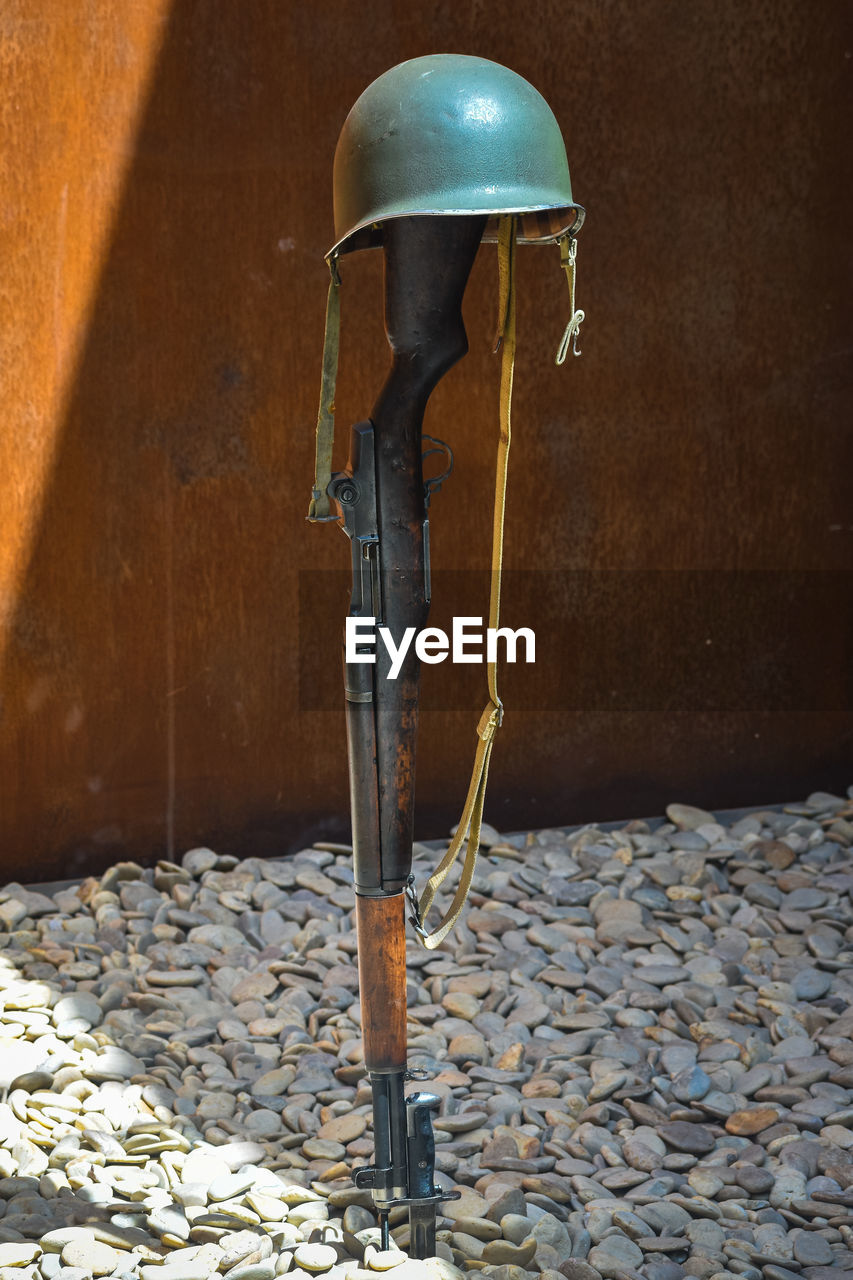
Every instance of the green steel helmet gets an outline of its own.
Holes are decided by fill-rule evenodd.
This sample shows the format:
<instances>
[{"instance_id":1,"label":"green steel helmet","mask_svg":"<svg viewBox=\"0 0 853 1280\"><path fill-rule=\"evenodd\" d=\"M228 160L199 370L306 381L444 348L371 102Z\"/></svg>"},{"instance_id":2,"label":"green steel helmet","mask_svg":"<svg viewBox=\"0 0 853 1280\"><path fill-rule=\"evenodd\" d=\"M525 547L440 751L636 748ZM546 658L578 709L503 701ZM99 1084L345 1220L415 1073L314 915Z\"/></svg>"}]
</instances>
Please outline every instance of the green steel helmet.
<instances>
[{"instance_id":1,"label":"green steel helmet","mask_svg":"<svg viewBox=\"0 0 853 1280\"><path fill-rule=\"evenodd\" d=\"M476 56L437 54L409 60L387 71L367 87L350 111L339 138L334 161L334 212L336 241L328 257L382 243L381 224L388 219L416 215L490 214L483 239L496 240L498 215L516 214L518 242L551 242L575 235L583 221L584 210L574 202L564 142L556 119L543 97L523 78L502 65Z\"/></svg>"},{"instance_id":2,"label":"green steel helmet","mask_svg":"<svg viewBox=\"0 0 853 1280\"><path fill-rule=\"evenodd\" d=\"M502 416L508 428L514 345L514 264L516 243L558 243L570 293L570 316L555 359L562 365L570 348L578 356L578 329L586 314L575 306L576 237L585 212L573 199L565 147L557 121L543 97L525 79L498 63L467 55L438 54L413 59L390 69L367 87L346 118L335 153L333 185L336 242L326 256L330 271L320 398L316 435L315 477L308 519L335 520L329 498L340 321L338 260L343 253L383 244L383 224L391 219L427 215L486 215L483 240L498 240L501 281L500 331L505 363L502 373Z\"/></svg>"}]
</instances>

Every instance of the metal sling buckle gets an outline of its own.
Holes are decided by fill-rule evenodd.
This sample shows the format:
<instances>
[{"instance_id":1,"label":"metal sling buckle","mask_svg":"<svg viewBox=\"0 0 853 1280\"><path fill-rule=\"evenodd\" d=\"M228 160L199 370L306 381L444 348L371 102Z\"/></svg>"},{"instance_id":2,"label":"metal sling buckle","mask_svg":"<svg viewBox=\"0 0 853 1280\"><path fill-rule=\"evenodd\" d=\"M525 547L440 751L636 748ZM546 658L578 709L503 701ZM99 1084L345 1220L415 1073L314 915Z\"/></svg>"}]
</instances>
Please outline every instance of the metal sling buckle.
<instances>
[{"instance_id":1,"label":"metal sling buckle","mask_svg":"<svg viewBox=\"0 0 853 1280\"><path fill-rule=\"evenodd\" d=\"M427 931L424 926L420 911L420 903L415 888L415 879L414 874L410 874L406 882L405 891L412 912L409 916L409 920L418 935L422 938L426 937Z\"/></svg>"}]
</instances>

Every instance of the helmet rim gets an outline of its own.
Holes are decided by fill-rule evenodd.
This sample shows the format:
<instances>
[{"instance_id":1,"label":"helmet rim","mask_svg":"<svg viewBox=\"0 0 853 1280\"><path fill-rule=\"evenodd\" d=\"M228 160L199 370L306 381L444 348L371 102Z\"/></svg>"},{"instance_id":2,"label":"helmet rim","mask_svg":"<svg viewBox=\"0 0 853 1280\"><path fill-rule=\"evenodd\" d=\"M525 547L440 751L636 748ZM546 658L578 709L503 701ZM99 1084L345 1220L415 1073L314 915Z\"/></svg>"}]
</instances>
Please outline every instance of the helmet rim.
<instances>
[{"instance_id":1,"label":"helmet rim","mask_svg":"<svg viewBox=\"0 0 853 1280\"><path fill-rule=\"evenodd\" d=\"M382 244L382 224L394 218L418 216L489 216L483 240L497 239L497 217L511 214L519 217L517 240L522 243L551 243L579 231L585 210L574 202L564 140L554 114L544 97L528 81L502 64L467 54L435 54L406 61L389 69L366 87L347 116L336 147L334 170L335 241L326 258Z\"/></svg>"},{"instance_id":2,"label":"helmet rim","mask_svg":"<svg viewBox=\"0 0 853 1280\"><path fill-rule=\"evenodd\" d=\"M413 208L385 215L378 219L367 217L334 243L325 256L327 261L346 253L383 246L382 228L385 223L399 218L433 216L489 216L482 238L483 243L497 243L497 220L502 215L516 215L522 218L527 214L553 213L565 210L572 215L561 228L547 234L525 235L520 226L516 239L520 244L556 244L566 235L575 236L585 221L585 208L579 204L559 202L551 205L521 205L502 209L500 214L492 210L469 208L449 209Z\"/></svg>"}]
</instances>

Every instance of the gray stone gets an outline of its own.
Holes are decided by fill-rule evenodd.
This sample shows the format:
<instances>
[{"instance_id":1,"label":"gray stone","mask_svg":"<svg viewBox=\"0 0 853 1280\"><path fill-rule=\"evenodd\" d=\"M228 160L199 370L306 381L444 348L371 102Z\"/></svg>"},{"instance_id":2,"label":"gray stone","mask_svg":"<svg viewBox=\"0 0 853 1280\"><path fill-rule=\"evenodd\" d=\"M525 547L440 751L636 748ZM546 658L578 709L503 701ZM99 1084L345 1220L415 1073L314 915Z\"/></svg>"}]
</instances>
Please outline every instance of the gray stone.
<instances>
[{"instance_id":1,"label":"gray stone","mask_svg":"<svg viewBox=\"0 0 853 1280\"><path fill-rule=\"evenodd\" d=\"M505 1215L512 1214L525 1217L526 1204L524 1194L520 1189L513 1187L503 1192L487 1209L485 1216L490 1220L500 1222Z\"/></svg>"},{"instance_id":2,"label":"gray stone","mask_svg":"<svg viewBox=\"0 0 853 1280\"><path fill-rule=\"evenodd\" d=\"M746 1165L736 1170L735 1174L738 1185L745 1189L752 1196L766 1196L774 1185L775 1180L773 1172L769 1169L761 1168L751 1165Z\"/></svg>"},{"instance_id":3,"label":"gray stone","mask_svg":"<svg viewBox=\"0 0 853 1280\"><path fill-rule=\"evenodd\" d=\"M505 1239L516 1245L520 1245L531 1233L532 1222L525 1216L514 1213L510 1213L501 1217L499 1225L500 1232Z\"/></svg>"},{"instance_id":4,"label":"gray stone","mask_svg":"<svg viewBox=\"0 0 853 1280\"><path fill-rule=\"evenodd\" d=\"M678 828L685 831L694 831L705 824L716 825L716 820L713 814L700 808L682 803L672 803L666 807L666 814L669 820Z\"/></svg>"},{"instance_id":5,"label":"gray stone","mask_svg":"<svg viewBox=\"0 0 853 1280\"><path fill-rule=\"evenodd\" d=\"M559 1272L567 1280L601 1280L601 1272L581 1258L572 1257L562 1262L559 1268Z\"/></svg>"},{"instance_id":6,"label":"gray stone","mask_svg":"<svg viewBox=\"0 0 853 1280\"><path fill-rule=\"evenodd\" d=\"M674 1096L680 1101L687 1103L693 1102L703 1098L711 1090L712 1080L701 1067L697 1065L679 1072L674 1078L672 1091Z\"/></svg>"},{"instance_id":7,"label":"gray stone","mask_svg":"<svg viewBox=\"0 0 853 1280\"><path fill-rule=\"evenodd\" d=\"M208 848L199 847L186 852L183 856L181 866L193 875L200 877L203 873L216 867L218 860L218 855Z\"/></svg>"},{"instance_id":8,"label":"gray stone","mask_svg":"<svg viewBox=\"0 0 853 1280\"><path fill-rule=\"evenodd\" d=\"M685 1238L694 1244L701 1245L712 1253L717 1253L721 1251L726 1238L726 1231L715 1222L709 1219L699 1218L685 1224L683 1229Z\"/></svg>"},{"instance_id":9,"label":"gray stone","mask_svg":"<svg viewBox=\"0 0 853 1280\"><path fill-rule=\"evenodd\" d=\"M825 996L832 986L832 974L813 968L809 967L800 970L794 977L792 985L796 998L805 1001L817 1000Z\"/></svg>"},{"instance_id":10,"label":"gray stone","mask_svg":"<svg viewBox=\"0 0 853 1280\"><path fill-rule=\"evenodd\" d=\"M55 1024L74 1021L85 1023L87 1027L92 1027L100 1024L102 1017L101 1007L96 997L87 991L80 991L60 998L52 1008L52 1016Z\"/></svg>"},{"instance_id":11,"label":"gray stone","mask_svg":"<svg viewBox=\"0 0 853 1280\"><path fill-rule=\"evenodd\" d=\"M636 1210L637 1216L650 1224L656 1234L677 1235L681 1233L691 1221L692 1217L691 1213L681 1206L669 1200L658 1200L651 1204L639 1205Z\"/></svg>"},{"instance_id":12,"label":"gray stone","mask_svg":"<svg viewBox=\"0 0 853 1280\"><path fill-rule=\"evenodd\" d=\"M625 1267L636 1268L643 1263L643 1252L634 1242L621 1235L612 1235L592 1248L589 1255L589 1262L604 1278L619 1277Z\"/></svg>"},{"instance_id":13,"label":"gray stone","mask_svg":"<svg viewBox=\"0 0 853 1280\"><path fill-rule=\"evenodd\" d=\"M343 1216L343 1228L355 1236L357 1232L376 1226L376 1216L366 1208L356 1204L350 1204L345 1209Z\"/></svg>"},{"instance_id":14,"label":"gray stone","mask_svg":"<svg viewBox=\"0 0 853 1280\"><path fill-rule=\"evenodd\" d=\"M668 1146L678 1151L682 1151L697 1155L701 1155L713 1150L715 1143L714 1137L705 1126L682 1121L667 1122L660 1126L660 1135Z\"/></svg>"},{"instance_id":15,"label":"gray stone","mask_svg":"<svg viewBox=\"0 0 853 1280\"><path fill-rule=\"evenodd\" d=\"M787 1209L793 1200L805 1197L806 1176L798 1170L791 1168L784 1168L774 1175L774 1185L768 1196L771 1205L775 1208L782 1208Z\"/></svg>"},{"instance_id":16,"label":"gray stone","mask_svg":"<svg viewBox=\"0 0 853 1280\"><path fill-rule=\"evenodd\" d=\"M803 1231L792 1232L793 1256L797 1262L807 1267L832 1265L834 1257L833 1251L828 1241L821 1235L815 1232Z\"/></svg>"}]
</instances>

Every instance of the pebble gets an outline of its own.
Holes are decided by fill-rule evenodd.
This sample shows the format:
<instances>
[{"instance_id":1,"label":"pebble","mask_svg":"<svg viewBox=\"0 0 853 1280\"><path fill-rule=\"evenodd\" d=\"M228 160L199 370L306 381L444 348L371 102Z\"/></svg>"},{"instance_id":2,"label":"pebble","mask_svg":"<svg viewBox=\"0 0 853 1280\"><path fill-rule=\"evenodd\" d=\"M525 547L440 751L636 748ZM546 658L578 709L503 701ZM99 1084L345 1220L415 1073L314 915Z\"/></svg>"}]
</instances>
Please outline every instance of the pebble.
<instances>
[{"instance_id":1,"label":"pebble","mask_svg":"<svg viewBox=\"0 0 853 1280\"><path fill-rule=\"evenodd\" d=\"M685 1152L696 1155L704 1154L714 1149L715 1145L715 1139L711 1132L705 1126L684 1121L677 1120L672 1122L661 1124L659 1132L665 1143L677 1151Z\"/></svg>"},{"instance_id":2,"label":"pebble","mask_svg":"<svg viewBox=\"0 0 853 1280\"><path fill-rule=\"evenodd\" d=\"M410 1060L429 1069L441 1104L436 1120L437 1180L461 1196L440 1206L439 1258L415 1264L398 1247L382 1252L370 1194L351 1186L351 1167L372 1156L372 1115L362 1069L350 850L331 846L303 851L287 861L232 858L203 848L149 870L126 862L79 886L38 894L12 884L0 893L0 1088L0 1271L34 1280L78 1280L103 1274L131 1280L273 1280L276 1274L356 1280L389 1272L404 1280L458 1280L471 1269L497 1280L681 1279L824 1280L852 1269L853 1107L853 956L848 800L815 792L803 806L757 812L730 824L691 805L671 804L664 824L532 833L520 844L491 833L474 877L477 904L436 953L410 946ZM82 1227L63 1217L68 1194L95 1211Z\"/></svg>"},{"instance_id":3,"label":"pebble","mask_svg":"<svg viewBox=\"0 0 853 1280\"><path fill-rule=\"evenodd\" d=\"M119 1255L115 1249L92 1238L91 1240L75 1240L68 1243L62 1250L61 1259L65 1266L82 1268L88 1274L96 1277L110 1275L119 1264Z\"/></svg>"},{"instance_id":4,"label":"pebble","mask_svg":"<svg viewBox=\"0 0 853 1280\"><path fill-rule=\"evenodd\" d=\"M537 1251L537 1241L532 1238L517 1245L505 1240L495 1240L487 1243L483 1246L481 1256L484 1262L497 1264L506 1263L525 1268L532 1262Z\"/></svg>"},{"instance_id":5,"label":"pebble","mask_svg":"<svg viewBox=\"0 0 853 1280\"><path fill-rule=\"evenodd\" d=\"M775 1182L774 1175L770 1170L749 1165L736 1170L736 1182L752 1196L762 1197L769 1193Z\"/></svg>"},{"instance_id":6,"label":"pebble","mask_svg":"<svg viewBox=\"0 0 853 1280\"><path fill-rule=\"evenodd\" d=\"M297 1265L312 1273L320 1273L329 1270L338 1260L336 1251L332 1246L320 1243L309 1243L301 1245L294 1250L293 1259Z\"/></svg>"},{"instance_id":7,"label":"pebble","mask_svg":"<svg viewBox=\"0 0 853 1280\"><path fill-rule=\"evenodd\" d=\"M253 1187L255 1180L254 1170L250 1168L240 1173L229 1173L216 1177L209 1183L208 1192L208 1199L213 1202L229 1200L245 1193Z\"/></svg>"},{"instance_id":8,"label":"pebble","mask_svg":"<svg viewBox=\"0 0 853 1280\"><path fill-rule=\"evenodd\" d=\"M831 1265L834 1259L833 1251L828 1241L816 1232L802 1231L793 1236L793 1258L802 1265L809 1267Z\"/></svg>"},{"instance_id":9,"label":"pebble","mask_svg":"<svg viewBox=\"0 0 853 1280\"><path fill-rule=\"evenodd\" d=\"M25 1243L8 1242L0 1244L0 1267L24 1267L38 1259L42 1253L42 1245L33 1243Z\"/></svg>"},{"instance_id":10,"label":"pebble","mask_svg":"<svg viewBox=\"0 0 853 1280\"><path fill-rule=\"evenodd\" d=\"M713 1081L699 1065L686 1068L677 1074L673 1080L672 1087L673 1096L680 1101L688 1103L702 1099L710 1091Z\"/></svg>"},{"instance_id":11,"label":"pebble","mask_svg":"<svg viewBox=\"0 0 853 1280\"><path fill-rule=\"evenodd\" d=\"M396 1249L373 1251L366 1258L368 1268L372 1271L385 1272L394 1270L395 1277L400 1274L396 1269L405 1264L407 1255Z\"/></svg>"},{"instance_id":12,"label":"pebble","mask_svg":"<svg viewBox=\"0 0 853 1280\"><path fill-rule=\"evenodd\" d=\"M583 1259L578 1257L570 1257L560 1264L559 1274L567 1280L600 1280L600 1272Z\"/></svg>"},{"instance_id":13,"label":"pebble","mask_svg":"<svg viewBox=\"0 0 853 1280\"><path fill-rule=\"evenodd\" d=\"M188 1259L184 1261L167 1263L160 1265L149 1265L140 1267L141 1280L209 1280L211 1272L211 1264L204 1260Z\"/></svg>"},{"instance_id":14,"label":"pebble","mask_svg":"<svg viewBox=\"0 0 853 1280\"><path fill-rule=\"evenodd\" d=\"M625 1267L635 1268L643 1263L643 1250L634 1242L622 1235L607 1236L599 1245L592 1248L589 1254L589 1263L605 1277L620 1277Z\"/></svg>"},{"instance_id":15,"label":"pebble","mask_svg":"<svg viewBox=\"0 0 853 1280\"><path fill-rule=\"evenodd\" d=\"M726 1118L725 1126L728 1132L737 1135L755 1135L769 1128L778 1121L780 1114L776 1108L771 1107L767 1108L758 1107L734 1112Z\"/></svg>"},{"instance_id":16,"label":"pebble","mask_svg":"<svg viewBox=\"0 0 853 1280\"><path fill-rule=\"evenodd\" d=\"M345 1144L358 1138L364 1133L367 1126L367 1121L365 1116L353 1113L333 1117L319 1128L317 1137L321 1139Z\"/></svg>"},{"instance_id":17,"label":"pebble","mask_svg":"<svg viewBox=\"0 0 853 1280\"><path fill-rule=\"evenodd\" d=\"M666 814L671 823L683 831L694 831L703 826L717 826L716 818L710 813L700 808L681 803L671 803L666 810Z\"/></svg>"}]
</instances>

